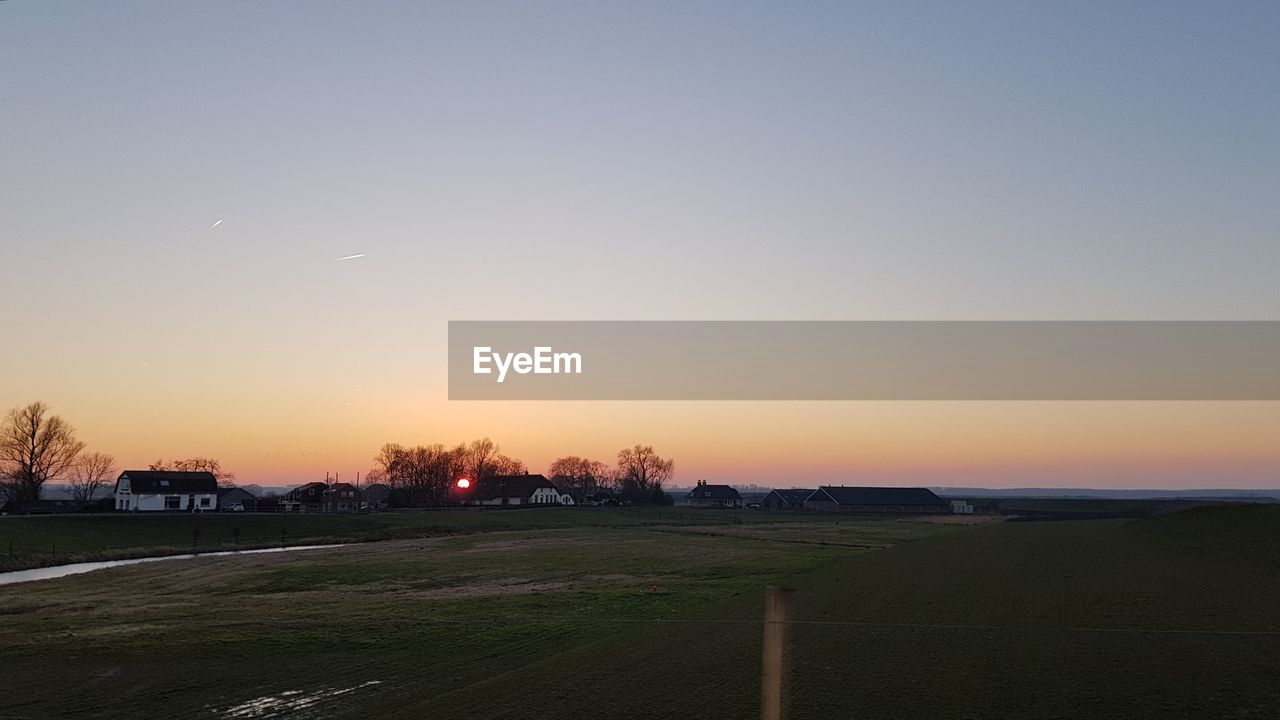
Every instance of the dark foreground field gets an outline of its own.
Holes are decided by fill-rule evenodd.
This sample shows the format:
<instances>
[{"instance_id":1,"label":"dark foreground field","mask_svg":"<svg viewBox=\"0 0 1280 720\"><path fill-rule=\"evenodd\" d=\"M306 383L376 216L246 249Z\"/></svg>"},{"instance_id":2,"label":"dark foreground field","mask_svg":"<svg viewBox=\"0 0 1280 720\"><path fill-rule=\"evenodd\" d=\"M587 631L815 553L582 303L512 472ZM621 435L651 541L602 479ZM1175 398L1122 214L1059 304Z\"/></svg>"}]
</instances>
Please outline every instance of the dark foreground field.
<instances>
[{"instance_id":1,"label":"dark foreground field","mask_svg":"<svg viewBox=\"0 0 1280 720\"><path fill-rule=\"evenodd\" d=\"M515 510L498 509L348 514L213 513L205 514L139 514L117 513L43 516L0 516L0 572L70 563L212 551L421 538L498 531L665 525L712 525L829 522L821 516L785 516L755 511L703 511L675 508L607 509L599 508L540 508Z\"/></svg>"},{"instance_id":2,"label":"dark foreground field","mask_svg":"<svg viewBox=\"0 0 1280 720\"><path fill-rule=\"evenodd\" d=\"M887 520L688 525L627 522L393 541L286 555L206 559L136 566L0 589L0 659L7 691L0 698L1 717L122 717L741 718L758 716L762 588L776 582L796 588L789 697L791 718L1280 718L1280 617L1274 609L1280 584L1280 506L1228 506L1144 519L952 527Z\"/></svg>"}]
</instances>

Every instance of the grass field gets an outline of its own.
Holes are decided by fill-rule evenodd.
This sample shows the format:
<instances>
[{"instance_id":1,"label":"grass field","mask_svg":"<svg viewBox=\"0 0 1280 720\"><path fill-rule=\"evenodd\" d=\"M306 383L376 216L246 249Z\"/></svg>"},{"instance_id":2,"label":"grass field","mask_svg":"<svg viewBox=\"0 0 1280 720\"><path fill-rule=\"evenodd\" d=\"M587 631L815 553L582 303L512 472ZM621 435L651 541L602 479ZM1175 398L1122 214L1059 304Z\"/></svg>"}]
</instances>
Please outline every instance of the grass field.
<instances>
[{"instance_id":1,"label":"grass field","mask_svg":"<svg viewBox=\"0 0 1280 720\"><path fill-rule=\"evenodd\" d=\"M683 524L617 514L608 526L543 510L518 513L530 528L403 540L280 555L211 558L140 565L24 585L0 586L0 661L9 691L0 700L0 717L129 717L737 718L758 716L762 588L781 582L796 589L796 623L791 626L790 717L1270 718L1280 716L1280 619L1273 606L1280 589L1280 506L1202 508L1148 519L957 526L882 520Z\"/></svg>"},{"instance_id":2,"label":"grass field","mask_svg":"<svg viewBox=\"0 0 1280 720\"><path fill-rule=\"evenodd\" d=\"M546 508L540 509L334 515L304 514L102 514L0 517L0 571L38 567L75 562L232 549L402 539L505 530L518 530L655 525L770 523L783 519L776 515L751 511L713 512L655 508L642 510Z\"/></svg>"}]
</instances>

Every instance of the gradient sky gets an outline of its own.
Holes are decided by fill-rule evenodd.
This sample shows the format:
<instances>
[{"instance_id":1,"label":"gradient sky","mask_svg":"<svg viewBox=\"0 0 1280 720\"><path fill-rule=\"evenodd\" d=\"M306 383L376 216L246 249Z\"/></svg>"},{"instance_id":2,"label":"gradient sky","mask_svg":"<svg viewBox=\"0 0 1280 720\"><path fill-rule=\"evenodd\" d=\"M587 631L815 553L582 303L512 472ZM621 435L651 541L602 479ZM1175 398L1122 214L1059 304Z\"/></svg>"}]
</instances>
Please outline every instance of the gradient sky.
<instances>
[{"instance_id":1,"label":"gradient sky","mask_svg":"<svg viewBox=\"0 0 1280 720\"><path fill-rule=\"evenodd\" d=\"M383 441L454 443L487 434L538 472L563 453L609 460L619 447L645 441L677 459L677 479L780 484L909 482L998 486L1280 487L1280 403L451 403L446 400L445 345L448 319L1277 319L1280 291L1280 3L504 3L164 2L56 3L14 0L0 4L0 254L5 300L0 320L0 410L42 398L74 424L89 444L136 468L160 456L215 455L243 481L272 485L364 470Z\"/></svg>"}]
</instances>

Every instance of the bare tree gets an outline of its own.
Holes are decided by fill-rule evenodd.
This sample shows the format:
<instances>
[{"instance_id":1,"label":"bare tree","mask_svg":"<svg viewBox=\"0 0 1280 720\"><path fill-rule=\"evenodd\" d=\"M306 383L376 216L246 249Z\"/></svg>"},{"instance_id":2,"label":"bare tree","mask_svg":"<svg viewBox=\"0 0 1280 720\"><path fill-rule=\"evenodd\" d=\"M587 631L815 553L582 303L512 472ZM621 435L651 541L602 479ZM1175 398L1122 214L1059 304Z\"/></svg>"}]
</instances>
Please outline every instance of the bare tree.
<instances>
[{"instance_id":1,"label":"bare tree","mask_svg":"<svg viewBox=\"0 0 1280 720\"><path fill-rule=\"evenodd\" d=\"M493 463L495 456L499 454L500 447L487 437L474 441L466 448L466 472L470 473L473 479L480 479L498 474L493 471Z\"/></svg>"},{"instance_id":2,"label":"bare tree","mask_svg":"<svg viewBox=\"0 0 1280 720\"><path fill-rule=\"evenodd\" d=\"M527 473L527 467L522 461L500 454L498 446L487 438L467 444L461 444L452 448L437 444L408 447L393 443L386 443L373 458L375 465L368 475L370 481L385 482L397 492L401 502L417 507L446 505L454 499L452 489L455 479L464 476L476 480L501 475L515 475Z\"/></svg>"},{"instance_id":3,"label":"bare tree","mask_svg":"<svg viewBox=\"0 0 1280 720\"><path fill-rule=\"evenodd\" d=\"M35 402L27 406L11 410L0 425L0 486L11 504L15 506L38 498L42 487L48 480L59 477L71 467L85 444L76 439L74 428L59 416L49 414L48 406L41 402Z\"/></svg>"},{"instance_id":4,"label":"bare tree","mask_svg":"<svg viewBox=\"0 0 1280 720\"><path fill-rule=\"evenodd\" d=\"M576 456L567 456L555 460L548 469L553 483L579 500L607 489L612 489L616 475L612 467L604 463Z\"/></svg>"},{"instance_id":5,"label":"bare tree","mask_svg":"<svg viewBox=\"0 0 1280 720\"><path fill-rule=\"evenodd\" d=\"M371 475L387 483L394 489L401 492L410 506L443 505L448 499L450 486L454 477L462 473L466 463L464 446L448 449L440 444L408 448L390 443L383 446L373 460L377 465Z\"/></svg>"},{"instance_id":6,"label":"bare tree","mask_svg":"<svg viewBox=\"0 0 1280 720\"><path fill-rule=\"evenodd\" d=\"M392 468L399 456L404 451L404 447L396 443L386 443L379 450L373 459L375 463L375 470L370 473L376 472L383 482L389 482Z\"/></svg>"},{"instance_id":7,"label":"bare tree","mask_svg":"<svg viewBox=\"0 0 1280 720\"><path fill-rule=\"evenodd\" d=\"M526 465L523 461L501 454L497 454L493 459L488 468L490 476L508 476L528 474L528 469Z\"/></svg>"},{"instance_id":8,"label":"bare tree","mask_svg":"<svg viewBox=\"0 0 1280 720\"><path fill-rule=\"evenodd\" d=\"M148 467L151 471L209 472L214 475L220 487L235 487L234 481L236 477L234 473L223 470L218 459L207 457L194 457L183 459L167 462L162 459L155 461Z\"/></svg>"},{"instance_id":9,"label":"bare tree","mask_svg":"<svg viewBox=\"0 0 1280 720\"><path fill-rule=\"evenodd\" d=\"M652 446L638 445L619 451L617 466L619 484L623 493L632 499L647 502L662 491L662 486L672 478L674 470L674 460L664 459L655 452Z\"/></svg>"},{"instance_id":10,"label":"bare tree","mask_svg":"<svg viewBox=\"0 0 1280 720\"><path fill-rule=\"evenodd\" d=\"M116 473L115 459L113 455L97 452L81 454L76 462L71 466L71 477L70 484L73 497L78 504L86 504L93 501L95 495Z\"/></svg>"}]
</instances>

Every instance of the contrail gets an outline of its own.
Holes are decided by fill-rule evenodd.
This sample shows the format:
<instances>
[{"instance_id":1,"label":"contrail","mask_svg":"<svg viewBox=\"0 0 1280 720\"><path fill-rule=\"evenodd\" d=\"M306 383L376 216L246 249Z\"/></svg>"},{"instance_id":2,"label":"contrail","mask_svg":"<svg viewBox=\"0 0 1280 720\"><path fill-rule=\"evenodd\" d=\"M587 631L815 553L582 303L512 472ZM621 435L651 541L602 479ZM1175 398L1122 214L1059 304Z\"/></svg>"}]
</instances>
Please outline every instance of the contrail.
<instances>
[{"instance_id":1,"label":"contrail","mask_svg":"<svg viewBox=\"0 0 1280 720\"><path fill-rule=\"evenodd\" d=\"M351 260L365 257L368 253L361 253L333 259L335 261L340 261Z\"/></svg>"},{"instance_id":2,"label":"contrail","mask_svg":"<svg viewBox=\"0 0 1280 720\"><path fill-rule=\"evenodd\" d=\"M219 226L223 223L223 219L217 219L211 226L211 228L215 228Z\"/></svg>"}]
</instances>

